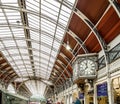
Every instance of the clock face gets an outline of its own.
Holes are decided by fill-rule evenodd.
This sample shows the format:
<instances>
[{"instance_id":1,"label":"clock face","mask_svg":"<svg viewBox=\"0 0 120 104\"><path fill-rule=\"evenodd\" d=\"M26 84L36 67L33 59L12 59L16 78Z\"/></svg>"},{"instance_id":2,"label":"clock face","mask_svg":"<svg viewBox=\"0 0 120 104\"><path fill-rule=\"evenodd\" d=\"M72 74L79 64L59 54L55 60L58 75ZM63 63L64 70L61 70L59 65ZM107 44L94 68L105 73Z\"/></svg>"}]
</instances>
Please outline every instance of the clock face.
<instances>
[{"instance_id":1,"label":"clock face","mask_svg":"<svg viewBox=\"0 0 120 104\"><path fill-rule=\"evenodd\" d=\"M97 64L93 61L89 59L86 59L84 60L79 64L80 72L81 75L95 75L96 65Z\"/></svg>"}]
</instances>

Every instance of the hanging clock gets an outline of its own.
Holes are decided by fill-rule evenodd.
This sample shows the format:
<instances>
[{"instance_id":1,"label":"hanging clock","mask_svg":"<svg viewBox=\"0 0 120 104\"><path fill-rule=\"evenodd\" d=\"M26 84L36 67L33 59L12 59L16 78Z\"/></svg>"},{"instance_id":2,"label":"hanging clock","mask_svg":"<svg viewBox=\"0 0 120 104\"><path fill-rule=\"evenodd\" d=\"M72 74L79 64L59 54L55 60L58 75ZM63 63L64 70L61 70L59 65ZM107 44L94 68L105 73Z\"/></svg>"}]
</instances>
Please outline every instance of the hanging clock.
<instances>
[{"instance_id":1,"label":"hanging clock","mask_svg":"<svg viewBox=\"0 0 120 104\"><path fill-rule=\"evenodd\" d=\"M91 59L87 58L84 59L80 61L82 62L79 62L79 72L80 76L82 76L87 77L96 75L97 65L95 61Z\"/></svg>"},{"instance_id":2,"label":"hanging clock","mask_svg":"<svg viewBox=\"0 0 120 104\"><path fill-rule=\"evenodd\" d=\"M93 54L88 54L78 55L74 61L73 62L73 80L84 79L92 79L96 78L97 73L96 72L97 68L98 69L97 61L98 57L97 59L97 54L95 53L91 53Z\"/></svg>"}]
</instances>

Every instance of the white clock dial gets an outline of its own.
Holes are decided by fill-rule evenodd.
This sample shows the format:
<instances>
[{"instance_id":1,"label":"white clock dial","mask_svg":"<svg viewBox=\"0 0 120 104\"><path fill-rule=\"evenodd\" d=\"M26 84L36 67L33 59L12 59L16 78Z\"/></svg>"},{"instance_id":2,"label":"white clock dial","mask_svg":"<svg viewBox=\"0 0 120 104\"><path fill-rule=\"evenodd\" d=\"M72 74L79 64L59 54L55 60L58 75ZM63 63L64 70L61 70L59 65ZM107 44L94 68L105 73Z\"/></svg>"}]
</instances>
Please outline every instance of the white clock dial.
<instances>
[{"instance_id":1,"label":"white clock dial","mask_svg":"<svg viewBox=\"0 0 120 104\"><path fill-rule=\"evenodd\" d=\"M95 62L89 59L85 59L87 60L83 60L79 65L80 69L80 73L83 75L94 75L95 73L96 66Z\"/></svg>"}]
</instances>

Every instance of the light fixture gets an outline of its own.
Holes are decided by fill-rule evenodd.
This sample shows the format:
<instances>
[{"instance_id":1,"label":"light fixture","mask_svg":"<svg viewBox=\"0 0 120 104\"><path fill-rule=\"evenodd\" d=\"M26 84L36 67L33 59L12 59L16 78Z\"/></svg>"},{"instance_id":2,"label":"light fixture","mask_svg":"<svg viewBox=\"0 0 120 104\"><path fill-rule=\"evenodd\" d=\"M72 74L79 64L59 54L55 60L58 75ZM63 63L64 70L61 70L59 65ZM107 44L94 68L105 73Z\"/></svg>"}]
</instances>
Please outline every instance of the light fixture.
<instances>
[{"instance_id":1,"label":"light fixture","mask_svg":"<svg viewBox=\"0 0 120 104\"><path fill-rule=\"evenodd\" d=\"M56 75L55 71L53 74Z\"/></svg>"},{"instance_id":2,"label":"light fixture","mask_svg":"<svg viewBox=\"0 0 120 104\"><path fill-rule=\"evenodd\" d=\"M69 43L68 33L67 36L67 40L66 49L69 50L72 48L70 46Z\"/></svg>"}]
</instances>

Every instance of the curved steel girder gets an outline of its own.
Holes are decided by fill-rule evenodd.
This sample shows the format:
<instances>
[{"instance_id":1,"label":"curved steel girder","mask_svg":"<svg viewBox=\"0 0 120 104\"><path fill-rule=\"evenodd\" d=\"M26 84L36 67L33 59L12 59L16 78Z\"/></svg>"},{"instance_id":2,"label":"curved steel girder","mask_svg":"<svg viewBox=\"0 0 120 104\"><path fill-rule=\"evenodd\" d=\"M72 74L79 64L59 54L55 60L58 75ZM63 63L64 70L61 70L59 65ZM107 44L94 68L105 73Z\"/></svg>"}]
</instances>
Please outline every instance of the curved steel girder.
<instances>
[{"instance_id":1,"label":"curved steel girder","mask_svg":"<svg viewBox=\"0 0 120 104\"><path fill-rule=\"evenodd\" d=\"M9 73L4 76L4 78L2 80L4 82L4 80L6 80L9 77L9 79L11 79L11 77L17 76L16 73L13 72L13 73ZM11 75L9 76L9 75Z\"/></svg>"},{"instance_id":2,"label":"curved steel girder","mask_svg":"<svg viewBox=\"0 0 120 104\"><path fill-rule=\"evenodd\" d=\"M38 51L40 50L33 48L29 48L22 46L20 46L19 49L21 48L22 49L29 49L39 52L41 51L41 53L46 55L49 56L50 56L50 54L42 50ZM0 50L3 51L7 49L8 50L14 49L18 49L18 47L14 46L9 47L1 48ZM55 59L55 57L51 55L52 58Z\"/></svg>"},{"instance_id":3,"label":"curved steel girder","mask_svg":"<svg viewBox=\"0 0 120 104\"><path fill-rule=\"evenodd\" d=\"M27 29L35 32L39 34L40 30L32 27L20 25L14 24L0 24L0 27L9 27L7 26L18 28ZM47 32L48 31L41 30L41 33L48 36L49 37L53 39L53 35ZM61 41L56 37L54 37L56 41L60 43ZM18 39L23 37L15 37L15 39L18 38ZM34 39L32 39L25 39L29 41L30 40L30 41ZM5 38L7 38L6 36ZM40 43L40 42L39 41L39 43Z\"/></svg>"},{"instance_id":4,"label":"curved steel girder","mask_svg":"<svg viewBox=\"0 0 120 104\"><path fill-rule=\"evenodd\" d=\"M108 63L108 60L106 52L107 46L105 42L102 38L97 30L97 29L91 21L81 12L76 8L74 8L76 9L72 11L77 15L78 15L78 17L82 19L91 30L94 34L98 40L99 43L101 47L104 52L105 60L106 58L106 63ZM58 81L62 74L61 74L59 78L57 79L55 83ZM76 10L76 11L75 12L75 10Z\"/></svg>"},{"instance_id":5,"label":"curved steel girder","mask_svg":"<svg viewBox=\"0 0 120 104\"><path fill-rule=\"evenodd\" d=\"M42 60L48 61L49 60L41 56L40 58L41 58ZM19 54L10 54L11 56L19 56ZM22 56L30 56L28 54L22 54ZM38 58L38 56L37 55L33 55L33 57ZM6 55L6 57L9 57L9 55ZM50 62L51 64L54 64L54 63ZM31 56L31 55L30 55ZM10 62L10 61L9 61Z\"/></svg>"},{"instance_id":6,"label":"curved steel girder","mask_svg":"<svg viewBox=\"0 0 120 104\"><path fill-rule=\"evenodd\" d=\"M64 63L60 60L58 61L57 59L57 61L61 66L64 70L66 68L66 64L65 66ZM67 69L66 71L69 77L72 75Z\"/></svg>"},{"instance_id":7,"label":"curved steel girder","mask_svg":"<svg viewBox=\"0 0 120 104\"><path fill-rule=\"evenodd\" d=\"M8 70L13 68L10 67L9 69L4 68L7 69L3 72L2 73L1 75L0 73L0 77L4 75L4 74L12 71L13 70ZM15 73L14 70L13 72Z\"/></svg>"},{"instance_id":8,"label":"curved steel girder","mask_svg":"<svg viewBox=\"0 0 120 104\"><path fill-rule=\"evenodd\" d=\"M35 68L35 70L40 70L44 72L47 72L44 70L42 70L46 68L42 66L41 65L39 69ZM17 65L22 66L24 65L22 64L17 64ZM30 66L32 64L25 64ZM19 68L20 72L23 72L21 70L23 69L20 70ZM13 65L13 67L16 66L16 65ZM39 67L39 65L34 65L37 66ZM28 68L29 70L29 67L25 67ZM49 72L51 71L46 71Z\"/></svg>"},{"instance_id":9,"label":"curved steel girder","mask_svg":"<svg viewBox=\"0 0 120 104\"><path fill-rule=\"evenodd\" d=\"M24 12L30 14L40 17L40 15L42 19L43 18L51 22L56 25L56 23L57 21L52 18L51 18L44 14L39 15L39 12L34 11L25 9L26 8L21 8L13 6L7 5L0 5L0 8L4 9L8 9L13 10ZM58 23L58 26L63 29L65 29L65 27L62 23Z\"/></svg>"},{"instance_id":10,"label":"curved steel girder","mask_svg":"<svg viewBox=\"0 0 120 104\"><path fill-rule=\"evenodd\" d=\"M56 83L62 84L62 81L60 80Z\"/></svg>"},{"instance_id":11,"label":"curved steel girder","mask_svg":"<svg viewBox=\"0 0 120 104\"><path fill-rule=\"evenodd\" d=\"M22 83L18 86L17 90L19 90L20 87L26 82L32 80L32 79L28 79L24 81L22 81ZM45 84L46 85L48 85L46 82L42 81L41 77L40 79L38 78L37 80ZM33 80L34 80L35 79L33 79Z\"/></svg>"},{"instance_id":12,"label":"curved steel girder","mask_svg":"<svg viewBox=\"0 0 120 104\"><path fill-rule=\"evenodd\" d=\"M0 50L2 51L6 49L10 49L8 50L18 48L16 46L12 46L10 47L6 47L5 49L3 48ZM49 56L49 53L46 52L41 50L41 54L42 53L46 55ZM31 48L31 50L38 51L39 53L39 50L34 48ZM23 47L23 49L27 49L27 47L21 46L22 47L18 47L22 49ZM64 44L66 43L62 44L62 46L66 48L66 44ZM74 54L72 53L73 52L69 50L68 52L70 52L74 57ZM53 59L54 58L55 60L55 57L51 55ZM30 49L29 47L28 49Z\"/></svg>"},{"instance_id":13,"label":"curved steel girder","mask_svg":"<svg viewBox=\"0 0 120 104\"><path fill-rule=\"evenodd\" d=\"M12 76L7 75L7 76L3 78L3 83L7 79L8 82L9 82L9 80L11 80L11 78L14 78L15 76L18 77L16 74L12 73ZM8 78L8 79L7 78Z\"/></svg>"},{"instance_id":14,"label":"curved steel girder","mask_svg":"<svg viewBox=\"0 0 120 104\"><path fill-rule=\"evenodd\" d=\"M35 40L33 39L28 39L20 37L15 37L15 40L19 40L30 41L33 43L36 43L44 46L48 48L52 47L48 44L44 42ZM0 41L4 41L13 40L13 38L11 37L3 37L5 38L0 38ZM53 51L57 52L57 48L56 50L53 46ZM52 38L51 37L51 39L52 39Z\"/></svg>"},{"instance_id":15,"label":"curved steel girder","mask_svg":"<svg viewBox=\"0 0 120 104\"><path fill-rule=\"evenodd\" d=\"M83 43L83 42L72 30L68 29L67 33L71 36L73 37L73 39L77 41L80 46L81 46L85 53L89 53L89 52L86 47Z\"/></svg>"},{"instance_id":16,"label":"curved steel girder","mask_svg":"<svg viewBox=\"0 0 120 104\"><path fill-rule=\"evenodd\" d=\"M100 35L98 31L97 30L97 29L93 23L80 11L76 8L75 9L73 12L80 18L85 22L83 23L87 23L85 24L89 27L96 37L103 51L104 49L104 52L107 48L107 45L103 39Z\"/></svg>"},{"instance_id":17,"label":"curved steel girder","mask_svg":"<svg viewBox=\"0 0 120 104\"><path fill-rule=\"evenodd\" d=\"M38 60L35 60L33 61L39 64L48 65L46 63L37 61ZM15 59L14 61L16 62L20 62L22 60L20 59ZM30 62L30 60L28 59L24 59L24 63L26 61ZM39 67L41 65L34 65ZM29 65L31 64L27 64L25 65ZM51 68L53 67L48 66ZM10 61L8 62L13 62L11 61ZM18 65L18 64L17 63L17 65ZM21 63L21 65L22 65L22 64Z\"/></svg>"},{"instance_id":18,"label":"curved steel girder","mask_svg":"<svg viewBox=\"0 0 120 104\"><path fill-rule=\"evenodd\" d=\"M11 78L7 84L6 88L7 88L9 84L13 82L17 77L18 79L18 76L13 76L15 77Z\"/></svg>"},{"instance_id":19,"label":"curved steel girder","mask_svg":"<svg viewBox=\"0 0 120 104\"><path fill-rule=\"evenodd\" d=\"M60 71L61 74L63 71L60 67L61 66L55 65L56 66L58 67L55 67L55 69ZM63 73L64 78L67 79L67 76Z\"/></svg>"},{"instance_id":20,"label":"curved steel girder","mask_svg":"<svg viewBox=\"0 0 120 104\"><path fill-rule=\"evenodd\" d=\"M94 34L98 41L100 45L102 50L103 50L104 58L105 56L106 69L108 70L109 57L108 54L107 49L107 45L104 40L99 33L96 27L84 14L76 8L73 12L77 15L79 16L77 17L80 17L86 24L91 30ZM75 10L76 10L76 11L75 12Z\"/></svg>"},{"instance_id":21,"label":"curved steel girder","mask_svg":"<svg viewBox=\"0 0 120 104\"><path fill-rule=\"evenodd\" d=\"M74 55L74 54L71 49L69 50L66 49L67 44L66 43L62 44L63 48L64 46L66 50L72 54L73 57Z\"/></svg>"},{"instance_id":22,"label":"curved steel girder","mask_svg":"<svg viewBox=\"0 0 120 104\"><path fill-rule=\"evenodd\" d=\"M2 63L2 65L0 66L0 71L1 69L3 70L4 67L6 67L5 69L11 66L6 61L5 63ZM8 67L5 66L8 66ZM3 65L4 64L4 65Z\"/></svg>"},{"instance_id":23,"label":"curved steel girder","mask_svg":"<svg viewBox=\"0 0 120 104\"><path fill-rule=\"evenodd\" d=\"M116 0L109 0L110 3L116 12L120 19L120 4L118 4Z\"/></svg>"}]
</instances>

